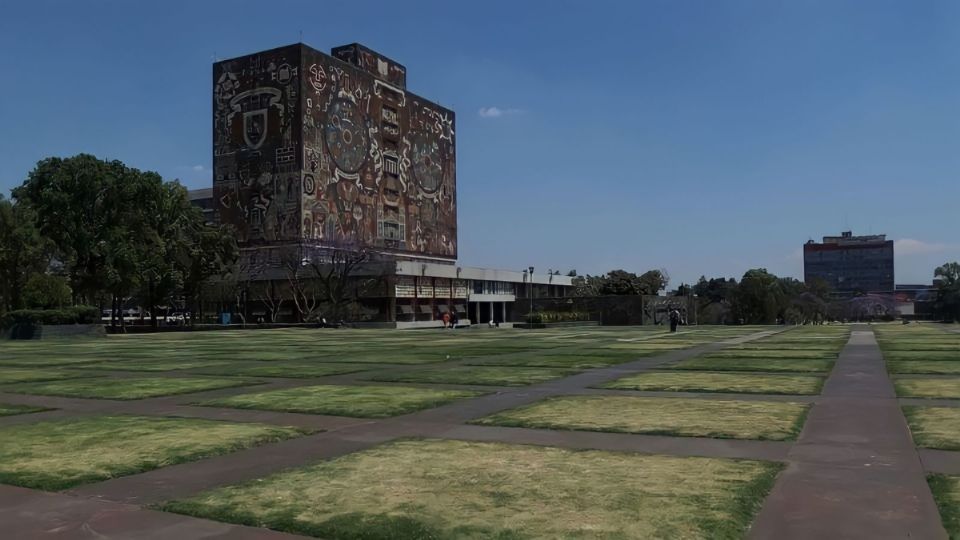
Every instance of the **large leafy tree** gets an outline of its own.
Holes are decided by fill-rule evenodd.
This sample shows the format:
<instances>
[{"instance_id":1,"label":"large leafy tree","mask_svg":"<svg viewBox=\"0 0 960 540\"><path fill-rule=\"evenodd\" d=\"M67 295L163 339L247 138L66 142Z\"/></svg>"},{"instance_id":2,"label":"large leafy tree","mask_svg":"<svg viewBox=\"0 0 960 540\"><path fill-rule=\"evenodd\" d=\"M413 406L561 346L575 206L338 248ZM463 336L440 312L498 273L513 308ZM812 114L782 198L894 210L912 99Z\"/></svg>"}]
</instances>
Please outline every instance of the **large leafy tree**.
<instances>
[{"instance_id":1,"label":"large leafy tree","mask_svg":"<svg viewBox=\"0 0 960 540\"><path fill-rule=\"evenodd\" d=\"M936 306L938 310L944 318L956 321L960 319L960 262L948 262L936 268L934 272L934 276L937 283L937 297Z\"/></svg>"},{"instance_id":2,"label":"large leafy tree","mask_svg":"<svg viewBox=\"0 0 960 540\"><path fill-rule=\"evenodd\" d=\"M44 272L49 262L50 245L35 226L35 214L28 206L4 199L0 194L0 313L24 307L23 293L30 276Z\"/></svg>"},{"instance_id":3,"label":"large leafy tree","mask_svg":"<svg viewBox=\"0 0 960 540\"><path fill-rule=\"evenodd\" d=\"M712 278L708 280L705 276L701 276L697 283L692 288L693 293L699 297L704 298L711 303L731 302L737 286L737 281L732 278L728 279L724 278Z\"/></svg>"},{"instance_id":4,"label":"large leafy tree","mask_svg":"<svg viewBox=\"0 0 960 540\"><path fill-rule=\"evenodd\" d=\"M117 246L121 217L134 209L123 206L116 196L118 187L122 187L124 168L119 162L104 162L90 155L83 154L70 158L49 158L39 162L23 184L13 190L13 196L35 212L37 226L42 234L55 245L57 258L63 264L76 300L93 302L98 292L106 288L108 276L107 268L112 251L123 250L126 246Z\"/></svg>"},{"instance_id":5,"label":"large leafy tree","mask_svg":"<svg viewBox=\"0 0 960 540\"><path fill-rule=\"evenodd\" d=\"M770 324L775 323L784 310L787 297L782 288L783 284L780 279L763 268L749 270L744 274L738 286L734 299L734 313L747 324Z\"/></svg>"},{"instance_id":6,"label":"large leafy tree","mask_svg":"<svg viewBox=\"0 0 960 540\"><path fill-rule=\"evenodd\" d=\"M117 161L104 161L82 153L71 158L50 158L39 162L23 184L12 192L18 204L24 206L40 235L52 244L55 258L62 266L76 301L94 303L107 296L116 314L129 298L136 297L151 313L156 324L156 306L175 302L181 295L193 302L206 279L225 271L236 257L236 245L228 228L205 225L202 213L190 204L186 189L177 182L166 182L156 173L137 170Z\"/></svg>"},{"instance_id":7,"label":"large leafy tree","mask_svg":"<svg viewBox=\"0 0 960 540\"><path fill-rule=\"evenodd\" d=\"M620 269L618 269L601 276L578 276L573 278L574 291L577 296L626 295L656 295L668 285L669 278L664 270L651 270L640 275Z\"/></svg>"}]
</instances>

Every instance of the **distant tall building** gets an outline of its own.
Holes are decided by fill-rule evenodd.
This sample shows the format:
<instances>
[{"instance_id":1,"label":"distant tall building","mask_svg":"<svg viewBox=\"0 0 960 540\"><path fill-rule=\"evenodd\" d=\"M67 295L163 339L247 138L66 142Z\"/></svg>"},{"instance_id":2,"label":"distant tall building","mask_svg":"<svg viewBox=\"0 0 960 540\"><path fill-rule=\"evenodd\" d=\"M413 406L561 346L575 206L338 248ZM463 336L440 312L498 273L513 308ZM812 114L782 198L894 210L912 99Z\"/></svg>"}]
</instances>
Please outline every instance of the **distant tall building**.
<instances>
[{"instance_id":1,"label":"distant tall building","mask_svg":"<svg viewBox=\"0 0 960 540\"><path fill-rule=\"evenodd\" d=\"M822 243L817 243L810 239L804 246L804 280L808 284L817 279L823 280L838 293L846 295L857 293L882 292L892 292L894 288L894 243L883 235L853 236L849 230L838 236L825 236Z\"/></svg>"}]
</instances>

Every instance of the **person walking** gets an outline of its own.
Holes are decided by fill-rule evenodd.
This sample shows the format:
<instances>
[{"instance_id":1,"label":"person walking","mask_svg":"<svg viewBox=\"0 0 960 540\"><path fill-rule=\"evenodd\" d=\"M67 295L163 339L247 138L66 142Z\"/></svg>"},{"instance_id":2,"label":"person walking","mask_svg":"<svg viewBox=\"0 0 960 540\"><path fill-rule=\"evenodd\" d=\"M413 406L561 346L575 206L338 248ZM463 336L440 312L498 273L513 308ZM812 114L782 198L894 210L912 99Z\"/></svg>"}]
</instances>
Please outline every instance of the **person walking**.
<instances>
[{"instance_id":1,"label":"person walking","mask_svg":"<svg viewBox=\"0 0 960 540\"><path fill-rule=\"evenodd\" d=\"M680 321L681 316L679 311L675 308L669 313L670 328L670 332L674 334L677 330L677 327Z\"/></svg>"}]
</instances>

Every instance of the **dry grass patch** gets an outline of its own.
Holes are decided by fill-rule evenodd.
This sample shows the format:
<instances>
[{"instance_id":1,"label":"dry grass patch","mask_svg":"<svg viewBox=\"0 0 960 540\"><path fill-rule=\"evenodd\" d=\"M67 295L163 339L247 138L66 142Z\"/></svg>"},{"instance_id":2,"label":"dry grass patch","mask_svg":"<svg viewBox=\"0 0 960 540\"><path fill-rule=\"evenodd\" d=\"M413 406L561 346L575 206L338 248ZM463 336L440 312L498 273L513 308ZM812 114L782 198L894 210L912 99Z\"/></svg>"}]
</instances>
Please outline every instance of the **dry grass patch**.
<instances>
[{"instance_id":1,"label":"dry grass patch","mask_svg":"<svg viewBox=\"0 0 960 540\"><path fill-rule=\"evenodd\" d=\"M658 456L488 443L426 440L396 442L252 482L210 491L188 499L166 503L161 509L197 516L327 538L430 538L434 539L603 538L742 538L782 465L754 461Z\"/></svg>"},{"instance_id":2,"label":"dry grass patch","mask_svg":"<svg viewBox=\"0 0 960 540\"><path fill-rule=\"evenodd\" d=\"M960 539L960 477L935 474L927 477L928 483L939 510L944 528L951 539Z\"/></svg>"},{"instance_id":3,"label":"dry grass patch","mask_svg":"<svg viewBox=\"0 0 960 540\"><path fill-rule=\"evenodd\" d=\"M193 371L197 373L219 375L232 375L258 377L296 378L310 378L344 374L358 372L374 368L374 366L359 366L355 364L327 363L312 361L293 362L283 361L281 362L263 362L220 365L215 367L203 368Z\"/></svg>"},{"instance_id":4,"label":"dry grass patch","mask_svg":"<svg viewBox=\"0 0 960 540\"><path fill-rule=\"evenodd\" d=\"M766 375L719 373L648 372L619 379L603 386L605 388L651 391L690 392L718 392L772 394L814 395L820 392L824 379L820 377L795 375Z\"/></svg>"},{"instance_id":5,"label":"dry grass patch","mask_svg":"<svg viewBox=\"0 0 960 540\"><path fill-rule=\"evenodd\" d=\"M830 372L835 361L827 359L782 359L760 358L720 358L698 357L680 362L671 366L669 369L705 371L742 371L775 372L820 373Z\"/></svg>"},{"instance_id":6,"label":"dry grass patch","mask_svg":"<svg viewBox=\"0 0 960 540\"><path fill-rule=\"evenodd\" d=\"M960 450L960 408L938 407L905 406L903 410L911 430L915 444L921 447L949 450Z\"/></svg>"},{"instance_id":7,"label":"dry grass patch","mask_svg":"<svg viewBox=\"0 0 960 540\"><path fill-rule=\"evenodd\" d=\"M0 417L39 412L50 410L52 410L47 408L13 404L0 403Z\"/></svg>"},{"instance_id":8,"label":"dry grass patch","mask_svg":"<svg viewBox=\"0 0 960 540\"><path fill-rule=\"evenodd\" d=\"M226 453L240 449L297 436L305 433L301 430L248 423L233 423L196 419L124 416L103 416L12 426L0 429L0 482L45 490L59 490L78 485L137 473L183 462Z\"/></svg>"},{"instance_id":9,"label":"dry grass patch","mask_svg":"<svg viewBox=\"0 0 960 540\"><path fill-rule=\"evenodd\" d=\"M481 392L417 388L397 386L361 386L317 385L241 395L206 401L198 404L204 406L224 407L345 416L378 418L398 415L438 406L455 400L483 395Z\"/></svg>"},{"instance_id":10,"label":"dry grass patch","mask_svg":"<svg viewBox=\"0 0 960 540\"><path fill-rule=\"evenodd\" d=\"M0 368L0 384L6 384L28 382L34 382L86 377L90 375L77 372L57 370L29 369L19 368L5 368Z\"/></svg>"},{"instance_id":11,"label":"dry grass patch","mask_svg":"<svg viewBox=\"0 0 960 540\"><path fill-rule=\"evenodd\" d=\"M89 370L141 371L146 372L159 372L189 369L222 365L228 365L227 361L215 360L173 360L151 359L149 360L133 360L100 362L93 364L80 365L80 369Z\"/></svg>"},{"instance_id":12,"label":"dry grass patch","mask_svg":"<svg viewBox=\"0 0 960 540\"><path fill-rule=\"evenodd\" d=\"M445 384L522 386L544 382L577 373L573 370L531 367L485 366L454 366L452 367L429 368L403 373L394 373L369 376L369 380L391 382L437 383Z\"/></svg>"},{"instance_id":13,"label":"dry grass patch","mask_svg":"<svg viewBox=\"0 0 960 540\"><path fill-rule=\"evenodd\" d=\"M21 384L2 388L7 392L27 394L100 399L131 400L170 395L183 394L225 388L260 384L260 382L233 378L222 379L193 377L189 378L144 377L128 378L115 378L93 377L91 378Z\"/></svg>"},{"instance_id":14,"label":"dry grass patch","mask_svg":"<svg viewBox=\"0 0 960 540\"><path fill-rule=\"evenodd\" d=\"M719 438L776 440L787 440L795 438L802 426L808 406L802 403L780 402L604 396L567 396L547 399L525 407L517 408L476 420L475 424L515 427L613 432Z\"/></svg>"},{"instance_id":15,"label":"dry grass patch","mask_svg":"<svg viewBox=\"0 0 960 540\"><path fill-rule=\"evenodd\" d=\"M960 361L932 360L928 361L918 360L907 360L905 361L888 361L886 365L889 372L893 374L929 374L960 375Z\"/></svg>"},{"instance_id":16,"label":"dry grass patch","mask_svg":"<svg viewBox=\"0 0 960 540\"><path fill-rule=\"evenodd\" d=\"M950 377L943 378L897 378L893 380L894 385L898 396L903 397L938 399L947 399L960 398L960 378Z\"/></svg>"},{"instance_id":17,"label":"dry grass patch","mask_svg":"<svg viewBox=\"0 0 960 540\"><path fill-rule=\"evenodd\" d=\"M712 358L732 358L743 359L750 358L773 359L835 359L839 355L835 352L820 350L792 349L728 349L704 355L705 357Z\"/></svg>"}]
</instances>

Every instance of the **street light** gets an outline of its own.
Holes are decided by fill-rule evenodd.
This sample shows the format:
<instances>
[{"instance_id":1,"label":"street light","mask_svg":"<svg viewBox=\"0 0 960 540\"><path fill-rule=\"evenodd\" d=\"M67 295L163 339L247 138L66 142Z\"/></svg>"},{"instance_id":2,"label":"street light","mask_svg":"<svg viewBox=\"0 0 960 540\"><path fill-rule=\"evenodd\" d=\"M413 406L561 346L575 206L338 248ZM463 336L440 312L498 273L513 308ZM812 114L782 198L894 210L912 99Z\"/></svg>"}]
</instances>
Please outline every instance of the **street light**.
<instances>
[{"instance_id":1,"label":"street light","mask_svg":"<svg viewBox=\"0 0 960 540\"><path fill-rule=\"evenodd\" d=\"M534 266L530 266L528 269L529 271L529 275L530 279L529 284L530 289L529 290L529 299L530 307L529 311L531 319L531 326L532 324L534 307L533 309L533 280Z\"/></svg>"}]
</instances>

